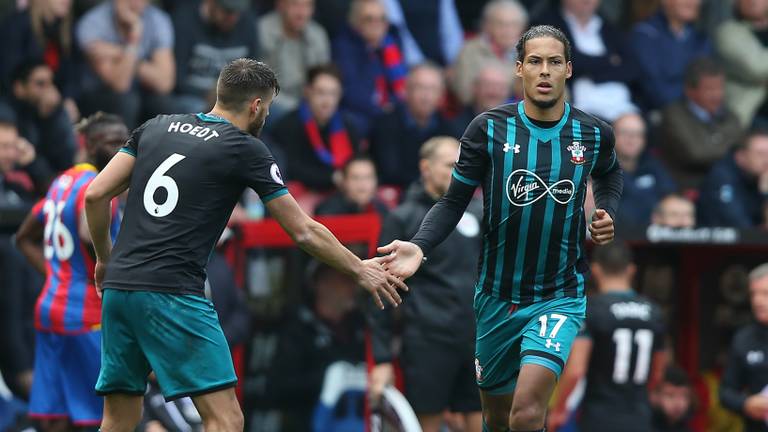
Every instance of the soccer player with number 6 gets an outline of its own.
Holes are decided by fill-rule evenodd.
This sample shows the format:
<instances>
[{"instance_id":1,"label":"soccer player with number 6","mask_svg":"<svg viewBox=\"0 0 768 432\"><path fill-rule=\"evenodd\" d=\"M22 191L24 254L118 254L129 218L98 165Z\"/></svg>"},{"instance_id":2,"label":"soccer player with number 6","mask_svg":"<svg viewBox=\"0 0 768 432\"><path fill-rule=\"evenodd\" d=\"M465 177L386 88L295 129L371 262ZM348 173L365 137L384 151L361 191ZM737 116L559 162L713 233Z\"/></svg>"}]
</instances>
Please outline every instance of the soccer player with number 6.
<instances>
[{"instance_id":1,"label":"soccer player with number 6","mask_svg":"<svg viewBox=\"0 0 768 432\"><path fill-rule=\"evenodd\" d=\"M30 401L30 417L40 420L44 431L65 430L69 424L76 427L97 426L101 421L103 402L93 391L99 371L101 305L93 280L95 262L84 211L84 197L88 186L125 141L129 132L121 119L114 115L96 113L77 125L85 144L79 158L82 162L67 170L55 179L46 195L33 209L22 224L16 236L17 244L20 250L37 270L46 275L46 281L35 307L36 336L34 377ZM111 227L107 240L111 241L116 236L119 223L115 208L112 214L107 214L106 225Z\"/></svg>"},{"instance_id":2,"label":"soccer player with number 6","mask_svg":"<svg viewBox=\"0 0 768 432\"><path fill-rule=\"evenodd\" d=\"M301 248L330 265L354 277L358 284L371 293L380 308L383 297L395 306L401 301L396 289L407 289L401 280L386 272L380 258L362 261L345 247L322 225L311 219L301 210L284 185L278 167L264 143L257 139L279 87L275 74L266 64L249 59L236 59L222 69L217 85L217 102L208 114L161 115L148 121L134 131L123 148L92 183L86 194L86 212L97 258L95 270L97 288L103 292L103 326L102 367L95 390L106 396L101 432L132 432L140 420L147 375L153 370L166 400L191 396L207 430L242 431L244 419L234 393L236 378L229 350L212 304L203 295L206 262L244 188L251 187L258 193L269 212ZM110 199L129 188L125 216L113 250L108 238L107 227Z\"/></svg>"}]
</instances>

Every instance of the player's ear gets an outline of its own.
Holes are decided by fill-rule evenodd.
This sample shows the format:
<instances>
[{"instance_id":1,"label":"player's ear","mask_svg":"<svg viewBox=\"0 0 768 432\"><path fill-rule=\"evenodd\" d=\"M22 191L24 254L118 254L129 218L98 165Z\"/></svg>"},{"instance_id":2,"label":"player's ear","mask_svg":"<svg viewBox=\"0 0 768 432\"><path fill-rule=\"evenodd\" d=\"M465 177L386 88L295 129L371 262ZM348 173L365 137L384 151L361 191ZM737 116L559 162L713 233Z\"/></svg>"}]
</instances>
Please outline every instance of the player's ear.
<instances>
[{"instance_id":1,"label":"player's ear","mask_svg":"<svg viewBox=\"0 0 768 432\"><path fill-rule=\"evenodd\" d=\"M627 276L629 279L633 279L636 273L637 269L636 265L634 264L629 264L627 267Z\"/></svg>"},{"instance_id":2,"label":"player's ear","mask_svg":"<svg viewBox=\"0 0 768 432\"><path fill-rule=\"evenodd\" d=\"M261 104L262 100L261 97L256 97L251 101L250 108L250 112L254 114L258 113L259 108L261 108Z\"/></svg>"},{"instance_id":3,"label":"player's ear","mask_svg":"<svg viewBox=\"0 0 768 432\"><path fill-rule=\"evenodd\" d=\"M518 77L522 77L522 62L518 60L517 62L516 60L516 76Z\"/></svg>"},{"instance_id":4,"label":"player's ear","mask_svg":"<svg viewBox=\"0 0 768 432\"><path fill-rule=\"evenodd\" d=\"M591 271L593 276L596 281L599 281L603 275L602 269L600 265L594 262L591 266Z\"/></svg>"},{"instance_id":5,"label":"player's ear","mask_svg":"<svg viewBox=\"0 0 768 432\"><path fill-rule=\"evenodd\" d=\"M566 79L571 78L572 74L572 62L570 61L569 60L566 64Z\"/></svg>"}]
</instances>

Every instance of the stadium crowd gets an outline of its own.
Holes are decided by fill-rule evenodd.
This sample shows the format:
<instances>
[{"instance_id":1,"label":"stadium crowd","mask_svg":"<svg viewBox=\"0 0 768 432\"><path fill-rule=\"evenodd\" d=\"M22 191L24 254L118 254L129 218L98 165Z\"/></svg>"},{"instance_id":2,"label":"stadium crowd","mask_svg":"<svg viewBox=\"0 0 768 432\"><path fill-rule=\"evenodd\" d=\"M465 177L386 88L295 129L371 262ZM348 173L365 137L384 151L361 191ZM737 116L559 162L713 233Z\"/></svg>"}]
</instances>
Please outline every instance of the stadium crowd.
<instances>
[{"instance_id":1,"label":"stadium crowd","mask_svg":"<svg viewBox=\"0 0 768 432\"><path fill-rule=\"evenodd\" d=\"M551 24L563 30L573 44L573 75L568 86L569 103L614 125L616 151L626 179L616 224L618 233L652 224L680 228L707 226L768 229L768 0L182 0L5 0L0 5L0 212L29 209L44 195L55 175L72 166L84 140L75 125L98 111L119 115L130 130L159 113L208 112L215 101L215 85L220 69L234 58L251 57L263 61L276 70L281 87L261 137L279 162L282 175L304 209L318 215L377 213L385 217L402 203L414 199L411 185L425 179L422 145L434 137L459 139L474 116L496 106L523 98L516 74L516 42L531 24ZM313 268L309 278L315 304L291 314L278 348L277 375L294 379L266 383L275 403L302 404L301 415L309 416L320 392L324 367L338 359L362 360L362 336L348 329L363 321L354 305L344 280L330 270ZM42 280L12 245L11 232L0 232L0 341L0 371L9 390L23 400L31 390L33 360L32 312ZM222 319L236 315L225 331L237 344L248 338L251 325L222 259L216 259L210 285L223 299ZM690 391L685 373L673 368L654 397L663 411L665 392ZM262 218L265 208L247 193L232 218L233 223ZM173 428L150 419L142 426L151 431ZM12 423L3 413L0 407L0 429ZM688 416L689 400L675 420Z\"/></svg>"}]
</instances>

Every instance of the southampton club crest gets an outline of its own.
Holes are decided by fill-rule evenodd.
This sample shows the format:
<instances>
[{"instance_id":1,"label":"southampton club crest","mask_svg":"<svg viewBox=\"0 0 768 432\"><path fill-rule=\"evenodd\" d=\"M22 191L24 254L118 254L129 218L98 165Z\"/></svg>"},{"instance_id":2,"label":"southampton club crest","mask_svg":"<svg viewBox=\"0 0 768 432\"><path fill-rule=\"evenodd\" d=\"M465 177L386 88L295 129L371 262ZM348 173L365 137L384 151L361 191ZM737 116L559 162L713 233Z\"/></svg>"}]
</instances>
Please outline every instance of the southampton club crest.
<instances>
[{"instance_id":1,"label":"southampton club crest","mask_svg":"<svg viewBox=\"0 0 768 432\"><path fill-rule=\"evenodd\" d=\"M587 148L577 141L573 141L572 145L566 148L571 152L571 162L575 164L580 165L584 163L585 161L584 153Z\"/></svg>"}]
</instances>

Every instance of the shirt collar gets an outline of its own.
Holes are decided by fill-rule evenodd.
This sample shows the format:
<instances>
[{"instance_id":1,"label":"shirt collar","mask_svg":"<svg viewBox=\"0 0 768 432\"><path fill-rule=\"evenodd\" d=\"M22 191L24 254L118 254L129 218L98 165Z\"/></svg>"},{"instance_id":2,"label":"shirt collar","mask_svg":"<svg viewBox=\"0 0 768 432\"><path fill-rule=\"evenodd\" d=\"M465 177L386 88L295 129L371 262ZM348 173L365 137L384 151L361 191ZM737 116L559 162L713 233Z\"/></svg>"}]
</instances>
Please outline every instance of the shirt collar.
<instances>
[{"instance_id":1,"label":"shirt collar","mask_svg":"<svg viewBox=\"0 0 768 432\"><path fill-rule=\"evenodd\" d=\"M580 33L593 34L598 34L602 26L602 20L597 14L593 14L585 27L582 27L581 23L576 17L576 16L564 10L563 9L562 14L564 19L572 32L576 31Z\"/></svg>"}]
</instances>

